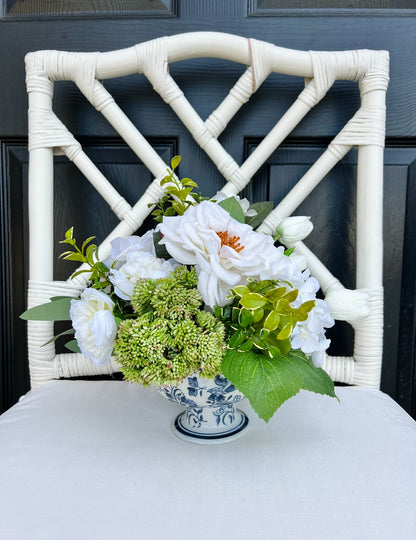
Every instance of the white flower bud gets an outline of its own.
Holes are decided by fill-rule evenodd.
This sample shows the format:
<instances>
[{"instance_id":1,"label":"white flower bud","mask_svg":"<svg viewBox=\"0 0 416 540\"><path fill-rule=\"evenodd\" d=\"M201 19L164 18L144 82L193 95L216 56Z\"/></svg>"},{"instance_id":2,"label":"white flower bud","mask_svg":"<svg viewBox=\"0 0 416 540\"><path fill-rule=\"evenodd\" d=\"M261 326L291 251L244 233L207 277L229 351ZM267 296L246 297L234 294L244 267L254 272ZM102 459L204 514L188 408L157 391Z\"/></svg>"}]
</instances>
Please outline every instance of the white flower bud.
<instances>
[{"instance_id":1,"label":"white flower bud","mask_svg":"<svg viewBox=\"0 0 416 540\"><path fill-rule=\"evenodd\" d=\"M276 231L277 239L286 245L290 245L302 240L308 236L313 229L313 225L308 216L293 216L285 219L278 226Z\"/></svg>"},{"instance_id":2,"label":"white flower bud","mask_svg":"<svg viewBox=\"0 0 416 540\"><path fill-rule=\"evenodd\" d=\"M326 295L325 300L329 307L331 314L334 319L346 321L350 322L368 316L370 313L370 309L368 305L368 294L359 290L340 289L331 291Z\"/></svg>"}]
</instances>

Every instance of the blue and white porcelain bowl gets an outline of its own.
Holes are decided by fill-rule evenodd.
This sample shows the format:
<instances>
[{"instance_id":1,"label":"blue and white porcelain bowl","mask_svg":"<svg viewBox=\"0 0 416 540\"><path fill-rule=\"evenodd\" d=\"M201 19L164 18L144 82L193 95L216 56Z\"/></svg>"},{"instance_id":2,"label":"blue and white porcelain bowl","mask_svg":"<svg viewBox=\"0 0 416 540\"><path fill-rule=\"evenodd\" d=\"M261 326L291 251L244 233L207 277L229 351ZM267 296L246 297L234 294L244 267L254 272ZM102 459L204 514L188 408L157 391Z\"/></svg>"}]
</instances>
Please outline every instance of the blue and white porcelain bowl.
<instances>
[{"instance_id":1,"label":"blue and white porcelain bowl","mask_svg":"<svg viewBox=\"0 0 416 540\"><path fill-rule=\"evenodd\" d=\"M243 412L236 408L235 404L244 399L244 395L236 389L234 385L223 376L218 374L214 379L201 378L198 373L188 377L179 385L157 386L158 391L172 402L179 403L187 408L174 420L172 428L175 434L182 439L199 444L216 444L237 439L244 435L248 427L249 422L248 418Z\"/></svg>"}]
</instances>

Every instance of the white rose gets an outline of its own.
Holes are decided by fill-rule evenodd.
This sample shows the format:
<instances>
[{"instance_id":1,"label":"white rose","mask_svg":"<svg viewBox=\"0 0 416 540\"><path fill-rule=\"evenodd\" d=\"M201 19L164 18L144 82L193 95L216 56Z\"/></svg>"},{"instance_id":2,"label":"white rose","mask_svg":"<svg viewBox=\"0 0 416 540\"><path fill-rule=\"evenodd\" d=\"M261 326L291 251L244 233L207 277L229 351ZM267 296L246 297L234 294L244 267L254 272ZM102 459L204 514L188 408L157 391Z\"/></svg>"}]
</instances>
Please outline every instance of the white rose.
<instances>
[{"instance_id":1,"label":"white rose","mask_svg":"<svg viewBox=\"0 0 416 540\"><path fill-rule=\"evenodd\" d=\"M105 365L110 359L117 330L117 326L113 314L114 302L104 293L92 288L86 288L81 295L80 300L71 300L70 316L72 321L72 325L75 330L75 336L81 351L86 358L90 359L97 365Z\"/></svg>"},{"instance_id":2,"label":"white rose","mask_svg":"<svg viewBox=\"0 0 416 540\"><path fill-rule=\"evenodd\" d=\"M309 217L303 216L293 216L285 219L278 225L276 232L279 241L286 245L290 245L302 240L308 236L313 229L313 225Z\"/></svg>"},{"instance_id":3,"label":"white rose","mask_svg":"<svg viewBox=\"0 0 416 540\"><path fill-rule=\"evenodd\" d=\"M270 236L254 232L252 227L240 223L231 217L227 211L211 201L204 201L197 205L189 207L182 216L164 217L163 221L158 227L163 236L159 244L164 244L172 257L181 264L195 265L198 273L198 289L205 303L210 306L223 305L227 303L226 297L230 288L245 282L247 277L258 275L261 262L261 254L266 251L269 246L273 246L273 240Z\"/></svg>"},{"instance_id":4,"label":"white rose","mask_svg":"<svg viewBox=\"0 0 416 540\"><path fill-rule=\"evenodd\" d=\"M159 279L168 277L178 264L173 259L166 261L157 257L151 253L139 251L130 251L126 257L126 263L118 269L111 269L109 278L114 287L114 291L121 299L130 300L135 286L137 282L140 278L146 278Z\"/></svg>"}]
</instances>

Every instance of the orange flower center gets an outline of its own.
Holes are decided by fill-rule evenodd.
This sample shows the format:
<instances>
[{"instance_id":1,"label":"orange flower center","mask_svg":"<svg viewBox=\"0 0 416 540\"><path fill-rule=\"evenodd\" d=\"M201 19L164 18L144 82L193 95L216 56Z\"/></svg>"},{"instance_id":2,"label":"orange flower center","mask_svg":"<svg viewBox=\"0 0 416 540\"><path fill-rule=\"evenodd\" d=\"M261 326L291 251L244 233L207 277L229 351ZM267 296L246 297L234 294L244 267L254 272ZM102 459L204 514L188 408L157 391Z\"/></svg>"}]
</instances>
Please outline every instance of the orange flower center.
<instances>
[{"instance_id":1,"label":"orange flower center","mask_svg":"<svg viewBox=\"0 0 416 540\"><path fill-rule=\"evenodd\" d=\"M216 233L219 237L221 241L221 247L225 245L230 247L234 249L237 253L241 252L244 248L239 242L241 237L237 236L229 236L228 232L226 231L222 231L220 232L216 232Z\"/></svg>"}]
</instances>

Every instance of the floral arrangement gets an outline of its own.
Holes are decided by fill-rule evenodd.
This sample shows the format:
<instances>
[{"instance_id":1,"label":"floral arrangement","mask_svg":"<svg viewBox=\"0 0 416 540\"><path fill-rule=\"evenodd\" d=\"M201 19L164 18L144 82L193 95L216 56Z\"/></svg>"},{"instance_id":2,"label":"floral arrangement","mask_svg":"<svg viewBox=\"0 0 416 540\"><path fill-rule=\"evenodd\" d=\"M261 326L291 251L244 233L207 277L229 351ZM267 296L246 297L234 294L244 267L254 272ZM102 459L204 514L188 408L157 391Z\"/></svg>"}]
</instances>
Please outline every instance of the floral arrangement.
<instances>
[{"instance_id":1,"label":"floral arrangement","mask_svg":"<svg viewBox=\"0 0 416 540\"><path fill-rule=\"evenodd\" d=\"M304 238L313 229L308 217L294 217L283 221L273 237L254 230L271 210L271 203L256 203L252 205L236 196L228 197L220 192L212 199L204 199L193 190L198 185L187 177L179 181L174 172L181 160L178 155L171 161L171 169L161 182L166 194L155 206L153 213L158 225L141 237L133 236L112 240L111 258L102 262L92 236L78 247L72 228L68 230L63 241L69 248L61 258L86 263L87 268L75 273L89 272L89 282L79 298L52 298L49 303L32 308L21 316L26 319L70 320L75 338L66 345L71 351L78 351L98 365L104 365L114 355L126 380L146 385L175 385L196 372L209 379L222 374L246 396L260 417L268 421L281 404L302 389L336 397L331 379L320 367L324 351L330 346L324 330L334 324L326 303L316 297L319 286L294 251L275 245L278 240L291 243Z\"/></svg>"}]
</instances>

